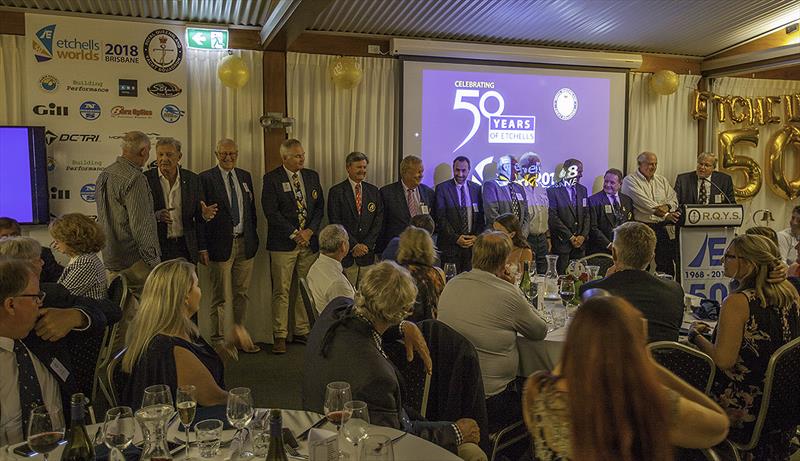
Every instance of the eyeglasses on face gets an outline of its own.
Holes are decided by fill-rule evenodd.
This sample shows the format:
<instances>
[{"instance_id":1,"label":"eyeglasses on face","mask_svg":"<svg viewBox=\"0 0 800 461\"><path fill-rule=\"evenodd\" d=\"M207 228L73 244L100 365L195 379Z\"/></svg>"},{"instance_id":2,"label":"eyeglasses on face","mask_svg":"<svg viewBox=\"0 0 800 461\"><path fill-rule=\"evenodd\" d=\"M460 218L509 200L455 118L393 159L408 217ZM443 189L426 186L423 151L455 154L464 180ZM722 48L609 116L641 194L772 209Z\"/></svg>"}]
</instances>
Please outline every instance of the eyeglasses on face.
<instances>
[{"instance_id":1,"label":"eyeglasses on face","mask_svg":"<svg viewBox=\"0 0 800 461\"><path fill-rule=\"evenodd\" d=\"M25 297L36 298L39 302L43 302L47 294L41 291L35 294L21 294L14 296L17 297Z\"/></svg>"},{"instance_id":2,"label":"eyeglasses on face","mask_svg":"<svg viewBox=\"0 0 800 461\"><path fill-rule=\"evenodd\" d=\"M229 157L234 158L238 156L238 152L217 152L217 154L220 158L224 158Z\"/></svg>"}]
</instances>

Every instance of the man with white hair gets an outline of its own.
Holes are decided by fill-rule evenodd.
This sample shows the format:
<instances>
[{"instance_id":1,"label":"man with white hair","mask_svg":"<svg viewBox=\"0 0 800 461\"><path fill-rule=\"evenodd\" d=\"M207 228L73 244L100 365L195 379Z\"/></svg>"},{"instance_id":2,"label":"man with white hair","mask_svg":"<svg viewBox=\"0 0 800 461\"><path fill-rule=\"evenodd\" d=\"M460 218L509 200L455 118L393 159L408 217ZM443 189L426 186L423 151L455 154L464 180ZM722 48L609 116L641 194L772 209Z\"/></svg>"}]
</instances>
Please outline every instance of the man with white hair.
<instances>
[{"instance_id":1,"label":"man with white hair","mask_svg":"<svg viewBox=\"0 0 800 461\"><path fill-rule=\"evenodd\" d=\"M102 249L103 260L107 270L113 275L120 273L126 277L129 289L138 297L141 293L145 281L151 269L160 262L160 251L155 217L153 213L153 198L145 176L142 171L150 156L151 142L147 135L139 131L130 131L123 136L122 153L117 160L102 171L96 180L96 202L98 222L102 227L106 236L106 246Z\"/></svg>"},{"instance_id":2,"label":"man with white hair","mask_svg":"<svg viewBox=\"0 0 800 461\"><path fill-rule=\"evenodd\" d=\"M717 164L717 158L713 153L703 152L697 155L696 170L677 175L674 188L679 205L690 204L723 204L736 203L734 193L733 182L730 175L714 170Z\"/></svg>"},{"instance_id":3,"label":"man with white hair","mask_svg":"<svg viewBox=\"0 0 800 461\"><path fill-rule=\"evenodd\" d=\"M656 232L657 244L655 251L656 270L675 276L676 243L675 238L675 225L679 220L681 215L676 194L672 186L664 176L656 174L658 159L655 153L649 152L643 152L637 157L638 169L633 173L628 175L624 178L621 190L626 195L630 196L634 205L634 219L647 225Z\"/></svg>"},{"instance_id":4,"label":"man with white hair","mask_svg":"<svg viewBox=\"0 0 800 461\"><path fill-rule=\"evenodd\" d=\"M353 298L355 293L353 287L348 278L344 275L341 261L349 252L350 247L348 233L342 225L336 224L330 224L321 231L319 237L320 255L310 268L306 279L317 310L320 314L334 298L341 297Z\"/></svg>"},{"instance_id":5,"label":"man with white hair","mask_svg":"<svg viewBox=\"0 0 800 461\"><path fill-rule=\"evenodd\" d=\"M267 244L271 260L273 332L274 341L272 351L275 355L286 353L286 343L289 331L289 309L292 304L294 311L294 341L304 345L310 329L307 317L299 291L299 279L306 277L311 266L317 258L319 231L324 212L324 198L318 173L305 167L305 150L298 139L290 139L283 142L279 148L283 164L265 174L263 179L262 206L268 223Z\"/></svg>"}]
</instances>

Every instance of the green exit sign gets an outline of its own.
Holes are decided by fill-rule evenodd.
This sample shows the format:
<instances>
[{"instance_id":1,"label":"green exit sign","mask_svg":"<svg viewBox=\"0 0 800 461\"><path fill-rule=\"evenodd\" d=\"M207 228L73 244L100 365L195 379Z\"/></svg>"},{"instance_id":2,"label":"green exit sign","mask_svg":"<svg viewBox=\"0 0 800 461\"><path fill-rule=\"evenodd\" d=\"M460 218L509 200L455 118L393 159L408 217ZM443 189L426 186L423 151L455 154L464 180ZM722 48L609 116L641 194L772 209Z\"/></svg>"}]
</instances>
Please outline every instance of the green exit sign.
<instances>
[{"instance_id":1,"label":"green exit sign","mask_svg":"<svg viewBox=\"0 0 800 461\"><path fill-rule=\"evenodd\" d=\"M186 28L186 38L189 48L214 50L217 49L223 50L228 48L228 40L229 34L227 30L206 29L196 28Z\"/></svg>"}]
</instances>

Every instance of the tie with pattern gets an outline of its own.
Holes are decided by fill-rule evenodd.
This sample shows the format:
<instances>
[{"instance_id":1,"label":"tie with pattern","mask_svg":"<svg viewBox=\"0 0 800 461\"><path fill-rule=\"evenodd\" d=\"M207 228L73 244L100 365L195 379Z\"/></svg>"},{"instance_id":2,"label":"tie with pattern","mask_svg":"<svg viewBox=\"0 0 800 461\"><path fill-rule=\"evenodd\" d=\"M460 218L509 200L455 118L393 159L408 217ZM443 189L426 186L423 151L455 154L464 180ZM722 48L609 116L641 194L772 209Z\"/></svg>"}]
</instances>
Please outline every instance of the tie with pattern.
<instances>
[{"instance_id":1,"label":"tie with pattern","mask_svg":"<svg viewBox=\"0 0 800 461\"><path fill-rule=\"evenodd\" d=\"M462 234L469 234L469 227L467 207L467 203L466 199L465 192L466 185L461 185L459 188L460 201L458 209L459 213L462 223Z\"/></svg>"},{"instance_id":2,"label":"tie with pattern","mask_svg":"<svg viewBox=\"0 0 800 461\"><path fill-rule=\"evenodd\" d=\"M21 340L14 340L14 352L16 356L18 371L18 382L23 434L27 437L29 419L31 410L35 407L43 404L43 399L40 384L29 352Z\"/></svg>"},{"instance_id":3,"label":"tie with pattern","mask_svg":"<svg viewBox=\"0 0 800 461\"><path fill-rule=\"evenodd\" d=\"M699 200L700 204L707 204L708 202L708 195L706 187L706 182L705 180L701 180L700 185Z\"/></svg>"},{"instance_id":4,"label":"tie with pattern","mask_svg":"<svg viewBox=\"0 0 800 461\"><path fill-rule=\"evenodd\" d=\"M409 189L407 195L407 204L411 219L412 218L420 213L417 211L419 210L418 201L414 193L415 189Z\"/></svg>"},{"instance_id":5,"label":"tie with pattern","mask_svg":"<svg viewBox=\"0 0 800 461\"><path fill-rule=\"evenodd\" d=\"M231 215L232 223L234 227L238 225L240 221L240 211L238 201L238 196L235 185L233 177L232 172L228 171L228 180L230 189L231 203Z\"/></svg>"},{"instance_id":6,"label":"tie with pattern","mask_svg":"<svg viewBox=\"0 0 800 461\"><path fill-rule=\"evenodd\" d=\"M298 211L299 228L304 230L306 222L306 207L299 180L299 176L295 172L292 176L293 188Z\"/></svg>"},{"instance_id":7,"label":"tie with pattern","mask_svg":"<svg viewBox=\"0 0 800 461\"><path fill-rule=\"evenodd\" d=\"M616 222L617 226L622 220L622 215L621 215L619 203L617 195L613 195L615 196L612 196L612 201L613 213L615 217Z\"/></svg>"},{"instance_id":8,"label":"tie with pattern","mask_svg":"<svg viewBox=\"0 0 800 461\"><path fill-rule=\"evenodd\" d=\"M362 191L360 182L355 185L355 201L356 209L358 214L361 215L362 211Z\"/></svg>"},{"instance_id":9,"label":"tie with pattern","mask_svg":"<svg viewBox=\"0 0 800 461\"><path fill-rule=\"evenodd\" d=\"M512 184L514 183L509 183L509 192L511 199L511 203L512 211L518 218L521 224L522 220L521 209L517 195L514 190Z\"/></svg>"}]
</instances>

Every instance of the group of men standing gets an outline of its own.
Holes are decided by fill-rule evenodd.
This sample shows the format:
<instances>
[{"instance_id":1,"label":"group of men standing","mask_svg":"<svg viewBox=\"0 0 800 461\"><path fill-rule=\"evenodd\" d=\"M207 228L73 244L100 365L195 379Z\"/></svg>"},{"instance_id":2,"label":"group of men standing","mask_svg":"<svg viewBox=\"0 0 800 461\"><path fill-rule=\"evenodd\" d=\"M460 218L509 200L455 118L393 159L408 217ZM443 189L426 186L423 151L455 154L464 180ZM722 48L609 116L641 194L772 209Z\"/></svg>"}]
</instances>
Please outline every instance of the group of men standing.
<instances>
[{"instance_id":1,"label":"group of men standing","mask_svg":"<svg viewBox=\"0 0 800 461\"><path fill-rule=\"evenodd\" d=\"M379 188L366 181L369 159L364 153L352 152L345 159L346 178L328 191L327 215L330 223L343 225L349 236L349 250L341 262L346 278L356 287L365 270L377 261L377 256L419 215L429 215L435 220L441 263L455 263L458 273L471 269L471 248L477 236L503 213L513 213L534 253L538 271L546 271L546 254L558 254L558 271L563 272L569 260L598 252L609 253L614 227L634 219L654 228L659 238L656 261L662 271L674 274L675 246L670 228L680 219L679 203L725 203L734 201L731 177L714 171L714 158L709 154L700 154L696 171L680 175L673 189L663 176L655 174L658 158L648 151L638 155L638 170L626 177L618 169L610 169L604 174L603 190L591 196L581 183L583 164L575 158L564 161L562 178L555 186L545 189L537 184L542 159L535 153L499 157L496 176L480 186L470 180L470 159L460 156L452 162L453 178L438 184L434 190L422 183L424 168L421 158L407 155L400 163L400 180ZM99 175L97 182L97 215L109 241L102 253L109 272L125 274L134 293L139 293L149 272L159 261L179 257L208 266L212 285L211 318L213 339L222 339L224 322L220 317L230 305L234 325L242 329L249 302L248 291L259 242L253 182L250 172L236 167L239 151L232 139L221 139L214 150L218 165L198 174L180 167L181 143L173 138L160 138L156 145L156 167L141 173L150 156L150 140L144 133L133 131L123 136L122 155ZM317 172L305 167L305 151L299 140L289 139L280 144L282 165L264 174L261 203L268 224L267 241L272 277L273 353L284 354L289 336L290 301L294 320L293 341L304 343L310 326L298 291L299 279L306 277L319 252L318 236L325 212L324 195ZM237 346L251 353L259 349L248 340Z\"/></svg>"}]
</instances>

